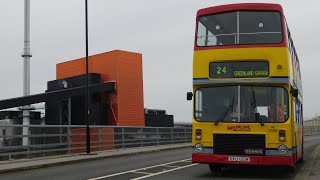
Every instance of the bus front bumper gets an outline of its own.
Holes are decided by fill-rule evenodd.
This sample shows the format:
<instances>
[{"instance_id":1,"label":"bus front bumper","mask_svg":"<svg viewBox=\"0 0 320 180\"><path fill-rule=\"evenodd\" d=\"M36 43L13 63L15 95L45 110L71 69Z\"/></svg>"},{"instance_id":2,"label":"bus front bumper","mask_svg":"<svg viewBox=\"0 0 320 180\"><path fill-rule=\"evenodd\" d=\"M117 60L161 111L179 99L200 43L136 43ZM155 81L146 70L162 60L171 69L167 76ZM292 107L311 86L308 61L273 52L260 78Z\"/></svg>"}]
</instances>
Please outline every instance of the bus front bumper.
<instances>
[{"instance_id":1,"label":"bus front bumper","mask_svg":"<svg viewBox=\"0 0 320 180\"><path fill-rule=\"evenodd\" d=\"M292 166L294 165L294 161L292 157L293 156L255 156L235 155L227 155L207 154L201 154L193 153L192 156L192 162L195 163L204 163L211 164L209 163L218 164L225 164L246 165L271 165L288 166Z\"/></svg>"}]
</instances>

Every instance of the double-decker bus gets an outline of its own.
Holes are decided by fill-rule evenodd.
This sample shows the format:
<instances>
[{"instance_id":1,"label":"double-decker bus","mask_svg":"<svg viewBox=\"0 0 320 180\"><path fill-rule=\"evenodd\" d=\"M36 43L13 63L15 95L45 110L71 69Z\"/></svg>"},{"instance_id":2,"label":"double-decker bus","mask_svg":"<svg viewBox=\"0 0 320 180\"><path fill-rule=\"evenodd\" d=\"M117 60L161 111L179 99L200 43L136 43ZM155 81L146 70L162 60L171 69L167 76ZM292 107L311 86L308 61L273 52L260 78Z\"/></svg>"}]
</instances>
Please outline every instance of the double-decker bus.
<instances>
[{"instance_id":1,"label":"double-decker bus","mask_svg":"<svg viewBox=\"0 0 320 180\"><path fill-rule=\"evenodd\" d=\"M219 171L223 167L231 165L261 165L284 166L294 170L296 163L303 161L303 137L302 96L302 87L299 61L282 8L279 4L246 3L244 4L234 4L212 7L199 10L197 16L193 65L193 92L189 92L187 96L188 100L193 100L193 115L192 126L193 130L192 143L193 150L192 155L192 162L209 164L211 171Z\"/></svg>"}]
</instances>

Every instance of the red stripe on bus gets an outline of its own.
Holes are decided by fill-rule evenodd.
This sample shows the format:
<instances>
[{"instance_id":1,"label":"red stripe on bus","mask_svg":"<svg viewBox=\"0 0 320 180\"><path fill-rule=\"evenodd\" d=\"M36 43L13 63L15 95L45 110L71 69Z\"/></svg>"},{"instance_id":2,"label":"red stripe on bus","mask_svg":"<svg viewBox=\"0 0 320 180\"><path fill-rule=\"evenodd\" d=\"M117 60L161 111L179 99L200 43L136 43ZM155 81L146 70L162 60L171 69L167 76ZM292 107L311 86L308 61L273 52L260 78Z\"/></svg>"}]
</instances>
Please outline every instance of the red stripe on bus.
<instances>
[{"instance_id":1,"label":"red stripe on bus","mask_svg":"<svg viewBox=\"0 0 320 180\"><path fill-rule=\"evenodd\" d=\"M238 4L230 4L217 6L211 7L206 8L198 10L197 15L198 16L210 14L225 12L239 10L262 10L275 11L279 11L282 15L283 13L283 9L279 4L261 3L240 3Z\"/></svg>"},{"instance_id":2,"label":"red stripe on bus","mask_svg":"<svg viewBox=\"0 0 320 180\"><path fill-rule=\"evenodd\" d=\"M224 49L241 48L257 48L274 47L287 47L287 38L285 37L282 43L278 44L260 44L244 45L233 45L217 46L211 46L203 47L197 46L195 43L194 47L194 51L207 50L220 49Z\"/></svg>"},{"instance_id":3,"label":"red stripe on bus","mask_svg":"<svg viewBox=\"0 0 320 180\"><path fill-rule=\"evenodd\" d=\"M192 162L195 163L208 163L227 164L234 164L253 165L274 165L293 166L294 164L294 160L292 156L245 156L229 155L225 155L205 154L192 154ZM229 157L250 157L250 162L249 162L229 161Z\"/></svg>"}]
</instances>

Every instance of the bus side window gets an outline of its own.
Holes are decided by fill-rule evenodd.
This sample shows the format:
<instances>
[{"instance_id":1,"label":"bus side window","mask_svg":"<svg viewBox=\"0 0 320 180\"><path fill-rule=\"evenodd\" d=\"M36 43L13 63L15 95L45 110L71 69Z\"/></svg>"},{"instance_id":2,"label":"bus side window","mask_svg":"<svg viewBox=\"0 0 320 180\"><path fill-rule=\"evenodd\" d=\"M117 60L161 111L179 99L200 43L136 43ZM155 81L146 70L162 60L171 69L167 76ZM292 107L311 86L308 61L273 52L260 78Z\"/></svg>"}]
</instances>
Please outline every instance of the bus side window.
<instances>
[{"instance_id":1,"label":"bus side window","mask_svg":"<svg viewBox=\"0 0 320 180\"><path fill-rule=\"evenodd\" d=\"M195 94L197 101L195 105L195 117L197 118L201 118L203 116L202 112L203 114L202 109L202 102L203 104L202 99L202 91L199 90L195 92L197 93Z\"/></svg>"},{"instance_id":2,"label":"bus side window","mask_svg":"<svg viewBox=\"0 0 320 180\"><path fill-rule=\"evenodd\" d=\"M301 103L301 125L303 125L303 107Z\"/></svg>"},{"instance_id":3,"label":"bus side window","mask_svg":"<svg viewBox=\"0 0 320 180\"><path fill-rule=\"evenodd\" d=\"M302 117L302 103L301 105L300 101L297 100L293 103L295 103L295 112L294 110L295 116L295 122L301 124L303 123L302 120L303 122Z\"/></svg>"}]
</instances>

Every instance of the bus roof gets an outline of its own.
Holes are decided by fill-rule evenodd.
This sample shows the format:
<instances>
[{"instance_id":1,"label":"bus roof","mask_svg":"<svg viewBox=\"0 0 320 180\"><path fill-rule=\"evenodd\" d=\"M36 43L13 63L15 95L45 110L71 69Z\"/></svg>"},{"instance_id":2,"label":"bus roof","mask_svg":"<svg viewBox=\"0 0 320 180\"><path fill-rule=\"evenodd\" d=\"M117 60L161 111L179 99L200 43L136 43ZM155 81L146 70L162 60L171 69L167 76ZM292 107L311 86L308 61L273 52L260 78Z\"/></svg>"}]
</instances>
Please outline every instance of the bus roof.
<instances>
[{"instance_id":1,"label":"bus roof","mask_svg":"<svg viewBox=\"0 0 320 180\"><path fill-rule=\"evenodd\" d=\"M230 4L217 6L201 9L198 11L197 16L202 16L200 15L219 13L228 11L245 10L263 10L278 11L282 14L283 14L283 10L281 5L277 4L265 3L240 3L238 4Z\"/></svg>"}]
</instances>

